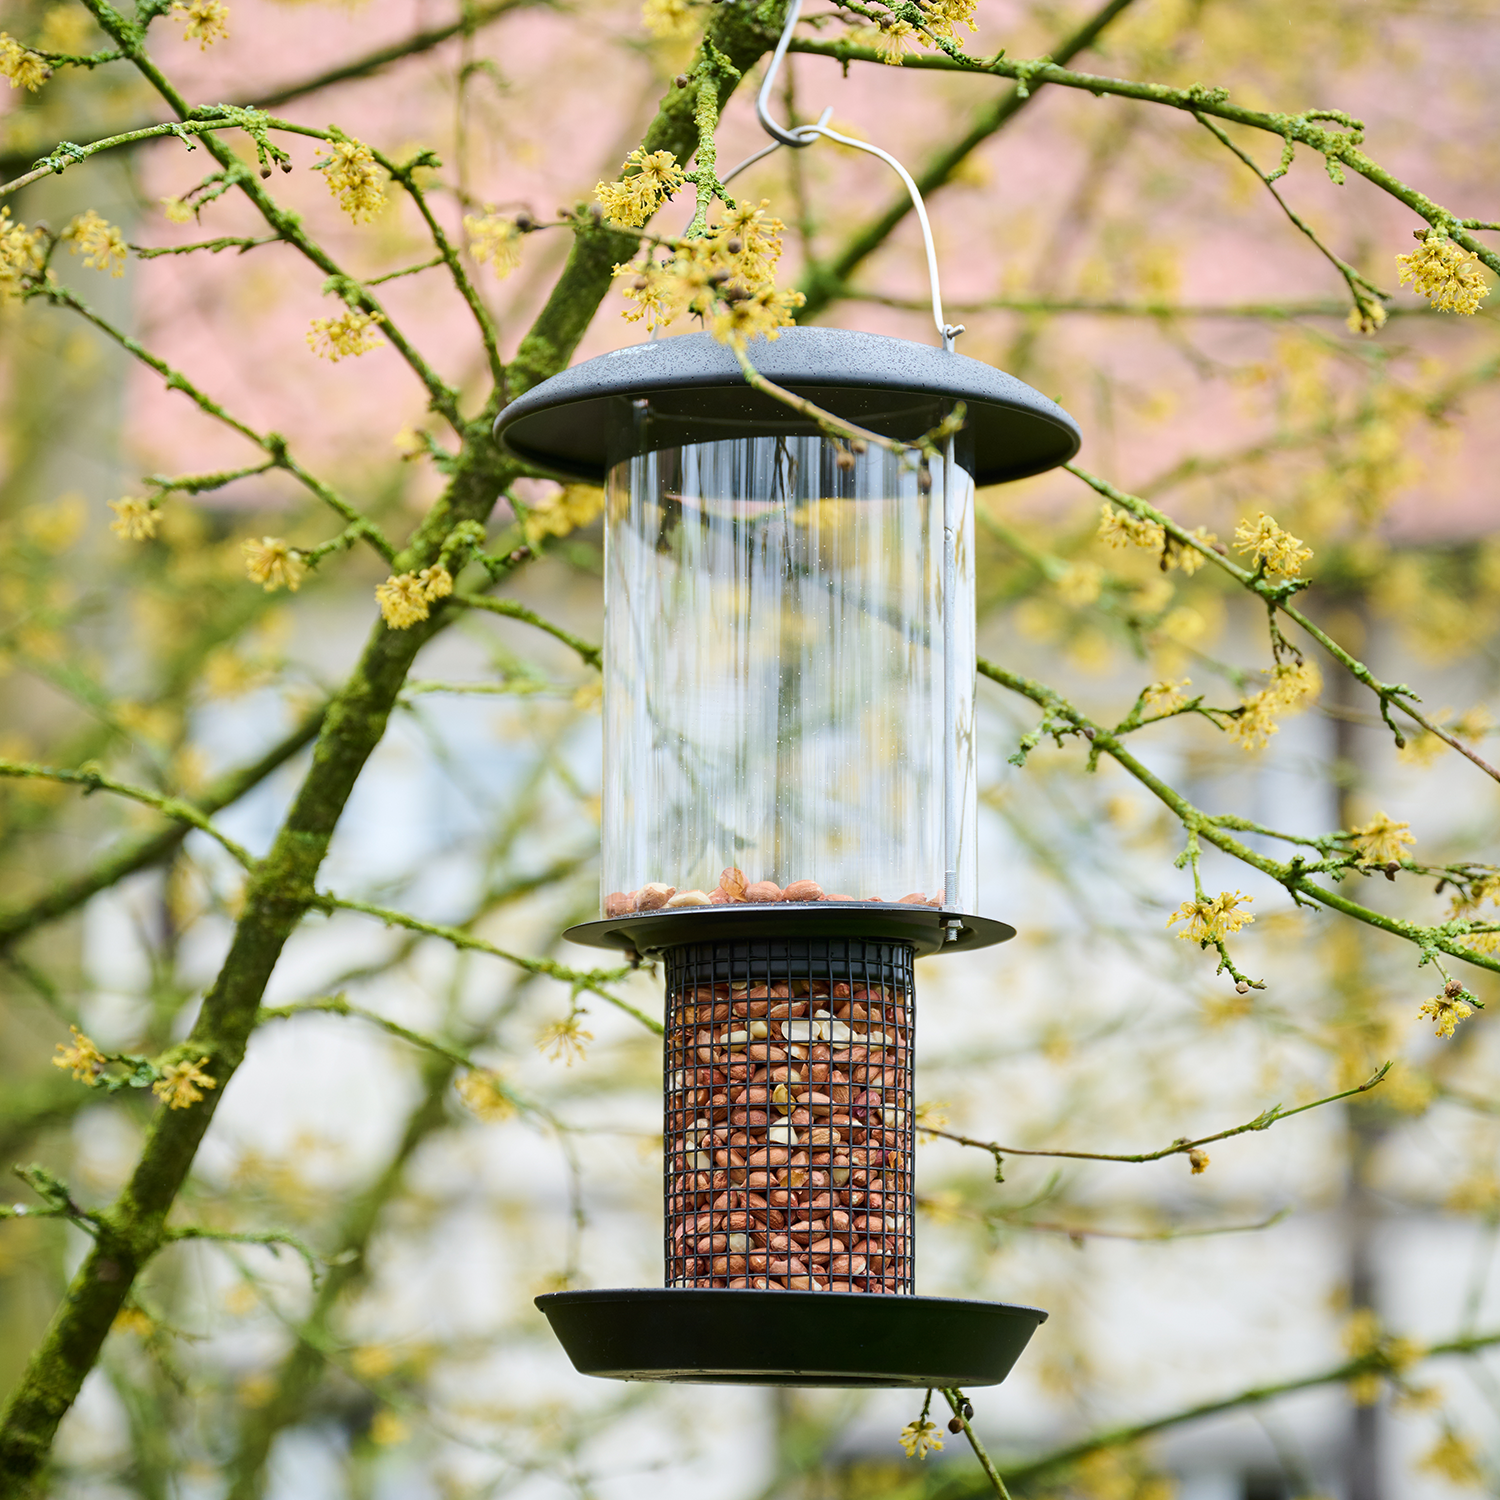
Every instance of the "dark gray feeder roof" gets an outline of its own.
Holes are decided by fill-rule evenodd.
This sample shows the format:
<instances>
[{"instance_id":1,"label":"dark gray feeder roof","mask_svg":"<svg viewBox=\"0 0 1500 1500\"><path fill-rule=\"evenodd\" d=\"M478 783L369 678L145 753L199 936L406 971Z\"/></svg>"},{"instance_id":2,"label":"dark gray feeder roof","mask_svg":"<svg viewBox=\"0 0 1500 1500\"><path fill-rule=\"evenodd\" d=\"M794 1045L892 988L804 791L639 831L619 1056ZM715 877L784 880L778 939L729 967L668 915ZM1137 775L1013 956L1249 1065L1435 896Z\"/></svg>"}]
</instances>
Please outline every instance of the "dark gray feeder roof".
<instances>
[{"instance_id":1,"label":"dark gray feeder roof","mask_svg":"<svg viewBox=\"0 0 1500 1500\"><path fill-rule=\"evenodd\" d=\"M794 327L772 340L755 340L747 350L754 366L771 380L813 400L836 415L858 422L870 409L871 395L882 391L965 401L977 484L992 484L1034 475L1069 461L1080 448L1080 429L1066 411L1016 378L958 353L887 336L819 327ZM495 435L513 454L538 467L596 483L605 476L612 401L692 391L692 413L708 418L788 424L801 421L785 406L749 387L731 350L704 332L633 345L587 361L540 383L508 405L495 420ZM684 412L688 404L678 398L673 406Z\"/></svg>"}]
</instances>

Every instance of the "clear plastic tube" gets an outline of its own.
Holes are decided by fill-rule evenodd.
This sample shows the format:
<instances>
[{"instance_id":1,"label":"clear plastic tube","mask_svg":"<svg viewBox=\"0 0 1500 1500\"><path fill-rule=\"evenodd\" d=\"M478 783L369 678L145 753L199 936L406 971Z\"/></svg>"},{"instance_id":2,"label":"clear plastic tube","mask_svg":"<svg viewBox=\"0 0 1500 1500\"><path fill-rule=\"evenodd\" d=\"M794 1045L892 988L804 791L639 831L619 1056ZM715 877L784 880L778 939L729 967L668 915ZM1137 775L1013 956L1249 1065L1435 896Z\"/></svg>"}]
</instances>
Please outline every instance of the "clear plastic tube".
<instances>
[{"instance_id":1,"label":"clear plastic tube","mask_svg":"<svg viewBox=\"0 0 1500 1500\"><path fill-rule=\"evenodd\" d=\"M944 777L952 775L958 811L957 903L972 912L975 899L973 484L958 455L951 487L956 553L952 598L943 598L943 460L926 477L873 443L857 456L819 433L735 436L654 449L619 460L609 474L607 508L602 896L608 913L749 899L944 899ZM945 767L943 612L954 612L954 765Z\"/></svg>"}]
</instances>

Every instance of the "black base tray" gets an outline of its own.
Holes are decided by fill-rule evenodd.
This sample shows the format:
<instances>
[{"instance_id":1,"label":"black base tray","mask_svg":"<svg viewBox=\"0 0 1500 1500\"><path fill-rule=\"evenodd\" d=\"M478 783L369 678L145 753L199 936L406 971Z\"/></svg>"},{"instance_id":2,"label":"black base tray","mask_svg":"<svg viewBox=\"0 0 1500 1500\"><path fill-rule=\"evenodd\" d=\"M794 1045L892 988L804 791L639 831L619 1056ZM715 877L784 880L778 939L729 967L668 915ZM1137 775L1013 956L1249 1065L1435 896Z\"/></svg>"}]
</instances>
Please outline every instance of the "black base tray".
<instances>
[{"instance_id":1,"label":"black base tray","mask_svg":"<svg viewBox=\"0 0 1500 1500\"><path fill-rule=\"evenodd\" d=\"M817 938L851 938L869 941L896 941L911 944L918 955L981 948L1014 938L1016 929L1001 921L928 907L881 902L822 903L770 903L666 909L573 925L562 935L580 945L620 949L646 956L686 944ZM946 941L946 926L953 921L960 925L956 940Z\"/></svg>"},{"instance_id":2,"label":"black base tray","mask_svg":"<svg viewBox=\"0 0 1500 1500\"><path fill-rule=\"evenodd\" d=\"M1035 1308L966 1300L852 1292L690 1289L568 1290L535 1298L579 1373L622 1380L808 1387L970 1387L999 1384L1007 1375L1046 1313Z\"/></svg>"}]
</instances>

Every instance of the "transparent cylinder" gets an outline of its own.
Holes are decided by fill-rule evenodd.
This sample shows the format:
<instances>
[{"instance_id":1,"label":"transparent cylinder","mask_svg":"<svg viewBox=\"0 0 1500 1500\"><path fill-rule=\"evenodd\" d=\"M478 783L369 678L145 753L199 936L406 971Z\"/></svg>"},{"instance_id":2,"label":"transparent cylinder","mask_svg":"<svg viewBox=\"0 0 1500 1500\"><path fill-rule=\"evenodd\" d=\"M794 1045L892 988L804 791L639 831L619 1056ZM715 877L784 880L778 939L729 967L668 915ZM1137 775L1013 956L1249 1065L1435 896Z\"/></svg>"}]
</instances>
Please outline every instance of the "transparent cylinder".
<instances>
[{"instance_id":1,"label":"transparent cylinder","mask_svg":"<svg viewBox=\"0 0 1500 1500\"><path fill-rule=\"evenodd\" d=\"M944 903L946 872L956 872L954 907L973 912L977 879L974 714L973 484L960 456L949 476L935 460L929 478L874 443L858 456L816 432L787 436L737 436L645 451L615 462L609 474L606 538L602 896L607 916L668 906L830 899ZM944 598L945 485L952 483L946 505L956 547L952 598ZM953 678L945 687L944 611L952 612ZM948 716L953 722L954 764L944 764ZM944 793L953 777L951 836Z\"/></svg>"}]
</instances>

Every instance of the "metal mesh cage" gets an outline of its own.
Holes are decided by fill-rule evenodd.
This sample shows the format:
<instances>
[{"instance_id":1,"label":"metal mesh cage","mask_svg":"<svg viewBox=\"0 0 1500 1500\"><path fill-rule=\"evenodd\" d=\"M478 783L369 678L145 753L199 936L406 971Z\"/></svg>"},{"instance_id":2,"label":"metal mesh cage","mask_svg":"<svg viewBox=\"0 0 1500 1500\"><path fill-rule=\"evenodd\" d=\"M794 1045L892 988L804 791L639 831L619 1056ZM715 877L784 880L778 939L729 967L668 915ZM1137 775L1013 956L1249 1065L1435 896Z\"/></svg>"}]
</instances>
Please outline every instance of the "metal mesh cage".
<instances>
[{"instance_id":1,"label":"metal mesh cage","mask_svg":"<svg viewBox=\"0 0 1500 1500\"><path fill-rule=\"evenodd\" d=\"M906 944L838 939L701 943L668 950L665 1055L665 1255L668 1286L913 1293L912 948Z\"/></svg>"}]
</instances>

